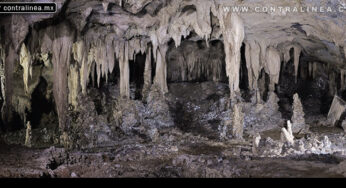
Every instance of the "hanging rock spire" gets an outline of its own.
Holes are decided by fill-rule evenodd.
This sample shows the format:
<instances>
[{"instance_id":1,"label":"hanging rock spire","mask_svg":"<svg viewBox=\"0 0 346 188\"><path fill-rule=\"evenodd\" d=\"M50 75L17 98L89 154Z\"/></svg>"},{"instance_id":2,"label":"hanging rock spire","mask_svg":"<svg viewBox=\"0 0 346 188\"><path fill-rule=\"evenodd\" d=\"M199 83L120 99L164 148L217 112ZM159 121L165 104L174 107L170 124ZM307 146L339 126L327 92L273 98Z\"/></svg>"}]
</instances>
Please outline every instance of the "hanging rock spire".
<instances>
[{"instance_id":1,"label":"hanging rock spire","mask_svg":"<svg viewBox=\"0 0 346 188\"><path fill-rule=\"evenodd\" d=\"M232 99L235 95L235 92L239 92L239 82L240 62L240 58L241 54L240 50L245 36L243 21L241 19L237 14L233 13L228 13L226 17L221 17L220 23L222 31L224 38L224 43L226 58L225 56L226 68L226 72L229 79L229 85Z\"/></svg>"}]
</instances>

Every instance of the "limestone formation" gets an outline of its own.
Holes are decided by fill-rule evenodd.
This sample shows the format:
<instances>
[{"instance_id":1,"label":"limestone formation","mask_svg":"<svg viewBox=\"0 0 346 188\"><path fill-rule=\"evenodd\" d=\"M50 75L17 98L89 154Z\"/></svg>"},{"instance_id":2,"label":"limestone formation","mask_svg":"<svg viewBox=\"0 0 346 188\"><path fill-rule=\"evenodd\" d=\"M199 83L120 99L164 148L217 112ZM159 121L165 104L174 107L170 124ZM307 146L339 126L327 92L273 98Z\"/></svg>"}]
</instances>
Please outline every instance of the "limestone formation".
<instances>
[{"instance_id":1,"label":"limestone formation","mask_svg":"<svg viewBox=\"0 0 346 188\"><path fill-rule=\"evenodd\" d=\"M293 95L293 103L292 107L293 115L291 119L292 121L292 129L293 133L303 133L309 130L306 124L305 123L305 115L304 110L299 97L297 93Z\"/></svg>"}]
</instances>

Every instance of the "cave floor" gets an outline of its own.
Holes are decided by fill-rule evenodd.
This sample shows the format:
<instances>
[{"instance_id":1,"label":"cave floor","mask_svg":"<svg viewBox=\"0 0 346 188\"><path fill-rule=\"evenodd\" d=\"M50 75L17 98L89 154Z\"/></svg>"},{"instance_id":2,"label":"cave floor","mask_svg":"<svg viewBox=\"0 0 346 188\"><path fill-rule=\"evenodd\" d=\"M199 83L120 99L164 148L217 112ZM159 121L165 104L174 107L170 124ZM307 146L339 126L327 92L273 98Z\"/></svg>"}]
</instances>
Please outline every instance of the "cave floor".
<instances>
[{"instance_id":1,"label":"cave floor","mask_svg":"<svg viewBox=\"0 0 346 188\"><path fill-rule=\"evenodd\" d=\"M43 131L38 128L33 130L35 143L33 148L28 148L21 145L24 141L25 130L23 129L15 133L5 134L3 138L6 142L0 142L0 177L66 178L77 177L85 178L126 177L241 177L346 177L346 158L344 153L326 154L297 154L282 156L262 156L253 154L253 136L249 132L256 127L250 126L245 128L243 140L228 139L224 140L219 138L220 131L218 126L224 116L228 117L230 113L225 106L226 102L224 95L227 91L225 84L215 84L209 82L201 84L170 84L171 95L168 97L172 112L175 126L160 129L159 135L153 140L137 135L128 136L124 135L116 137L110 144L97 145L76 150L66 150L58 145L50 147L49 141L54 139L48 136L55 134L54 130L50 132ZM345 147L344 131L340 128L322 126L318 122L323 122L325 117L321 116L311 117L306 118L312 134L317 136L318 140L327 135L332 143L339 143L341 149ZM263 119L250 119L259 116L250 111L253 107L249 106L249 122L255 122L265 125L261 127L260 135L264 140L269 139L280 142L281 126L276 123L276 118L272 123L268 119L267 110L262 110ZM276 152L276 148L269 143L269 147L263 145L271 152ZM264 129L269 123L273 124L269 130ZM37 144L42 142L47 144Z\"/></svg>"},{"instance_id":2,"label":"cave floor","mask_svg":"<svg viewBox=\"0 0 346 188\"><path fill-rule=\"evenodd\" d=\"M66 151L65 149L52 147L39 149L22 147L17 145L9 145L1 144L0 149L0 177L57 177L61 178L80 177L84 178L91 177L101 178L102 177L334 177L346 177L346 162L345 158L337 155L315 155L315 154L286 157L256 157L251 155L249 143L232 141L226 142L219 142L203 139L188 134L180 136L185 137L187 142L181 141L175 145L160 143L161 144L147 143L137 138L132 138L129 140L122 140L116 145L109 147L104 147L92 148L76 151Z\"/></svg>"}]
</instances>

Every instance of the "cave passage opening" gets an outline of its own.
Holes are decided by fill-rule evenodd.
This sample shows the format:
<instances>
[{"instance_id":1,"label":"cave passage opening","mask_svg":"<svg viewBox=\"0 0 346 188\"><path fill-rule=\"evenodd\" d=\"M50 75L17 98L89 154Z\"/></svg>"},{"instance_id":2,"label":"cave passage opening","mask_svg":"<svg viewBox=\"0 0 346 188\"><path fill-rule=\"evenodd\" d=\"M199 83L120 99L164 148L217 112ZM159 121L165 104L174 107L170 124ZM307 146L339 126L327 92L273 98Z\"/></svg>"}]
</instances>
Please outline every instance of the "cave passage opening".
<instances>
[{"instance_id":1,"label":"cave passage opening","mask_svg":"<svg viewBox=\"0 0 346 188\"><path fill-rule=\"evenodd\" d=\"M53 99L49 94L47 81L42 77L40 77L39 83L34 90L31 96L31 110L27 115L27 120L30 121L31 125L33 129L37 128L50 127L55 128L53 127L58 127L58 118L57 113L55 110L55 104Z\"/></svg>"},{"instance_id":2,"label":"cave passage opening","mask_svg":"<svg viewBox=\"0 0 346 188\"><path fill-rule=\"evenodd\" d=\"M279 103L279 110L282 114L283 118L287 119L291 118L293 112L292 108L293 100L293 95L297 92L299 96L304 109L305 116L306 120L315 116L327 116L334 95L336 91L331 90L332 85L338 82L331 74L327 67L328 65L325 63L317 61L311 61L310 58L306 54L302 53L300 57L297 78L297 83L295 80L295 74L293 58L290 59L287 63L281 62L281 69L279 83L276 88L276 92L280 100ZM293 49L291 49L290 52L291 57L293 57Z\"/></svg>"}]
</instances>

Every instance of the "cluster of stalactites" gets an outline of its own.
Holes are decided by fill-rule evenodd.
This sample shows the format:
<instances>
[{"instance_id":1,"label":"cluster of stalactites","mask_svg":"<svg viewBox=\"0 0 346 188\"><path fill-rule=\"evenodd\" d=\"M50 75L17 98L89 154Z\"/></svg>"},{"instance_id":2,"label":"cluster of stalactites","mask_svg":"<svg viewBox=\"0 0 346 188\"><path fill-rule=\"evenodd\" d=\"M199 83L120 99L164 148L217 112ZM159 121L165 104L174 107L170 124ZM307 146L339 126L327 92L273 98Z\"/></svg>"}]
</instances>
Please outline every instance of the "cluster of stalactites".
<instances>
[{"instance_id":1,"label":"cluster of stalactites","mask_svg":"<svg viewBox=\"0 0 346 188\"><path fill-rule=\"evenodd\" d=\"M208 41L212 32L211 21L211 11L216 12L214 3L211 1L197 1L195 0L190 2L190 5L193 5L197 10L193 12L187 11L181 14L175 16L171 25L168 29L168 33L175 43L176 47L180 46L181 42L181 35L185 38L190 34L190 28L192 28L198 36L205 39L208 46Z\"/></svg>"},{"instance_id":2,"label":"cluster of stalactites","mask_svg":"<svg viewBox=\"0 0 346 188\"><path fill-rule=\"evenodd\" d=\"M226 67L226 71L229 81L230 90L232 94L231 97L234 97L234 92L239 91L239 82L240 60L241 55L240 51L245 35L243 22L237 14L229 12L223 11L223 5L216 5L214 1L201 1L193 0L188 2L184 2L184 6L194 6L195 10L191 9L175 15L174 17L170 18L170 16L173 10L177 10L182 7L177 3L173 3L159 12L158 16L160 19L160 25L156 30L149 32L149 34L153 47L153 54L159 68L156 69L158 73L154 81L159 84L163 92L167 92L166 80L166 66L165 59L163 59L164 53L166 50L168 41L172 38L174 41L177 48L181 43L182 35L185 39L193 29L198 36L206 40L207 44L212 33L211 14L218 18L224 41Z\"/></svg>"},{"instance_id":3,"label":"cluster of stalactites","mask_svg":"<svg viewBox=\"0 0 346 188\"><path fill-rule=\"evenodd\" d=\"M263 68L269 76L270 80L269 88L270 92L275 90L275 86L279 81L281 65L281 60L280 51L272 46L268 46L265 41L256 41L252 40L245 42L245 56L248 73L249 89L255 91L259 94L258 89L259 91L258 81L261 72ZM258 97L257 97L260 102L259 95Z\"/></svg>"},{"instance_id":4,"label":"cluster of stalactites","mask_svg":"<svg viewBox=\"0 0 346 188\"><path fill-rule=\"evenodd\" d=\"M138 37L128 41L121 40L117 40L111 36L106 36L104 40L98 40L88 45L82 40L78 41L73 44L73 54L74 60L78 63L79 67L79 75L81 88L83 94L86 94L86 88L88 81L90 73L94 81L95 70L96 71L97 81L98 88L100 85L101 78L105 78L108 83L108 74L112 73L114 69L115 65L115 60L117 59L119 63L120 73L120 92L121 96L129 98L130 94L129 91L129 61L134 60L137 53L145 53L147 48L147 44L145 40L140 40ZM78 78L75 75L74 78Z\"/></svg>"}]
</instances>

